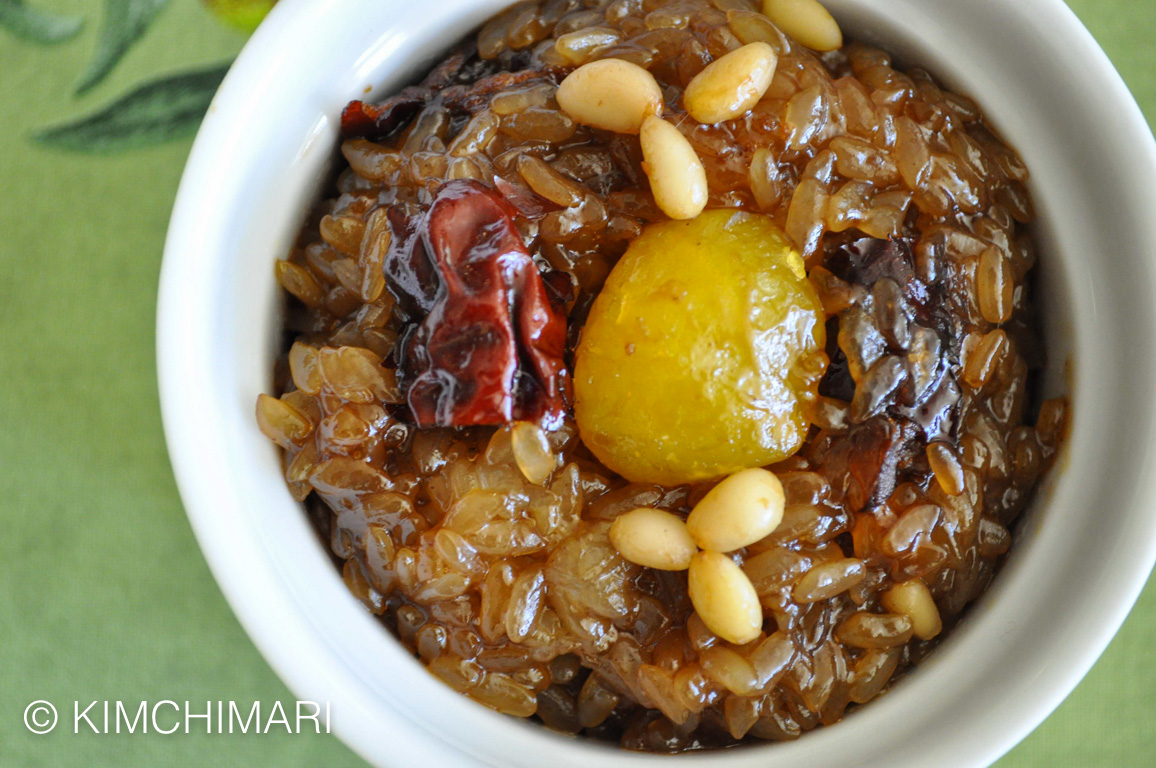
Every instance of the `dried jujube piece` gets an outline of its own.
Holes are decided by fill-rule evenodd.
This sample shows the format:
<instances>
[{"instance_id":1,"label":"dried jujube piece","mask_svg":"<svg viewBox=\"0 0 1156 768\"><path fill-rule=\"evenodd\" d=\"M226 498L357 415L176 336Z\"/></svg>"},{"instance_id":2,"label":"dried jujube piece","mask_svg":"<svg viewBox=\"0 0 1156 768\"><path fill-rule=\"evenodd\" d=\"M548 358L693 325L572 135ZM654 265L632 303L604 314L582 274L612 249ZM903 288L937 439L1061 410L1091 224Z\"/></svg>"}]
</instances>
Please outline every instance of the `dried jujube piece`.
<instances>
[{"instance_id":1,"label":"dried jujube piece","mask_svg":"<svg viewBox=\"0 0 1156 768\"><path fill-rule=\"evenodd\" d=\"M475 46L468 44L458 48L419 84L406 87L381 102L373 103L357 100L350 101L342 111L341 126L343 138L367 138L373 140L386 139L407 124L427 105L437 99L452 112L460 114L471 114L485 107L494 95L521 83L544 77L545 73L537 70L523 69L519 71L492 71L493 63L478 59Z\"/></svg>"},{"instance_id":2,"label":"dried jujube piece","mask_svg":"<svg viewBox=\"0 0 1156 768\"><path fill-rule=\"evenodd\" d=\"M426 212L417 209L409 210L406 206L395 205L390 207L388 217L391 234L390 246L384 259L384 269L389 290L398 301L402 313L410 320L419 319L430 312L435 302L438 282L433 265L426 254L422 235Z\"/></svg>"},{"instance_id":3,"label":"dried jujube piece","mask_svg":"<svg viewBox=\"0 0 1156 768\"><path fill-rule=\"evenodd\" d=\"M879 413L872 405L871 390L886 396L876 398L891 418L914 422L928 442L952 435L959 417L960 389L952 370L958 363L957 320L941 297L942 287L929 285L917 275L911 240L901 238L892 239L860 238L833 250L823 265L836 278L872 291L874 303L873 312L851 307L828 321L828 354L832 361L818 389L825 396L852 401L851 418L859 423ZM856 368L864 363L868 365L859 372Z\"/></svg>"},{"instance_id":4,"label":"dried jujube piece","mask_svg":"<svg viewBox=\"0 0 1156 768\"><path fill-rule=\"evenodd\" d=\"M388 136L411 119L440 91L455 82L467 82L471 74L471 68L467 66L471 59L476 59L476 47L471 43L466 43L455 50L444 60L418 85L404 88L392 96L376 104L355 100L350 102L342 112L341 121L342 134L346 139L356 137L378 139Z\"/></svg>"},{"instance_id":5,"label":"dried jujube piece","mask_svg":"<svg viewBox=\"0 0 1156 768\"><path fill-rule=\"evenodd\" d=\"M822 463L823 475L837 479L836 488L850 510L857 511L886 500L894 490L898 473L910 459L915 450L916 428L904 420L897 421L886 417L877 417L854 427L828 450Z\"/></svg>"},{"instance_id":6,"label":"dried jujube piece","mask_svg":"<svg viewBox=\"0 0 1156 768\"><path fill-rule=\"evenodd\" d=\"M471 179L444 183L418 231L420 245L438 280L432 292L427 282L423 294L436 297L407 342L402 369L408 404L419 427L493 425L519 420L539 421L546 425L558 425L566 410L569 382L563 358L567 328L563 313L550 299L545 285L513 222L514 211L505 199L489 188Z\"/></svg>"},{"instance_id":7,"label":"dried jujube piece","mask_svg":"<svg viewBox=\"0 0 1156 768\"><path fill-rule=\"evenodd\" d=\"M926 306L931 299L930 289L916 275L910 241L898 239L886 240L874 238L862 238L844 246L831 255L824 264L827 269L845 281L871 287L880 279L891 279L897 283L908 300L921 307Z\"/></svg>"},{"instance_id":8,"label":"dried jujube piece","mask_svg":"<svg viewBox=\"0 0 1156 768\"><path fill-rule=\"evenodd\" d=\"M416 115L421 108L434 95L430 89L419 86L412 86L403 89L393 96L378 104L367 103L360 100L351 101L342 111L341 119L342 135L347 138L381 138L389 135Z\"/></svg>"}]
</instances>

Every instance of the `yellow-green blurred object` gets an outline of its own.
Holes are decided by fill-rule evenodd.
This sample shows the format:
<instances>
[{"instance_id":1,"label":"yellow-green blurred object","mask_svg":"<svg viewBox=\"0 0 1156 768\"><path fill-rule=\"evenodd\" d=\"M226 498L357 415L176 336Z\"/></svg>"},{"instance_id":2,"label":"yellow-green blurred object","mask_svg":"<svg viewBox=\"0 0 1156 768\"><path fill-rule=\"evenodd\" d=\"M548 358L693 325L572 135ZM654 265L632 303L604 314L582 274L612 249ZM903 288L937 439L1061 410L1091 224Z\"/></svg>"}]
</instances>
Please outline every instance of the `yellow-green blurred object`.
<instances>
[{"instance_id":1,"label":"yellow-green blurred object","mask_svg":"<svg viewBox=\"0 0 1156 768\"><path fill-rule=\"evenodd\" d=\"M247 32L253 32L275 4L277 0L202 0L213 14L230 25Z\"/></svg>"},{"instance_id":2,"label":"yellow-green blurred object","mask_svg":"<svg viewBox=\"0 0 1156 768\"><path fill-rule=\"evenodd\" d=\"M631 481L675 484L707 479L742 469L779 462L798 450L807 434L810 413L826 363L824 319L818 298L805 275L802 260L769 217L730 210L713 210L690 221L651 225L634 241L610 275L593 306L577 350L575 370L576 416L583 441L602 462Z\"/></svg>"}]
</instances>

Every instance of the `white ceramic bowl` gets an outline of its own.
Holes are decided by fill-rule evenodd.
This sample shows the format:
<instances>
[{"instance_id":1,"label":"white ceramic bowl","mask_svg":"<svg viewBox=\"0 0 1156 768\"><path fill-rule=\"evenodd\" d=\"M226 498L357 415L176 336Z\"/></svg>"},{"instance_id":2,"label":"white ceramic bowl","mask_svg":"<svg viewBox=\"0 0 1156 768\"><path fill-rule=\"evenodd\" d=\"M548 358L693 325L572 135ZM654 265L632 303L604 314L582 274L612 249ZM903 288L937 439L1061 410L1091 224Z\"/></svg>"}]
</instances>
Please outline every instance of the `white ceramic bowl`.
<instances>
[{"instance_id":1,"label":"white ceramic bowl","mask_svg":"<svg viewBox=\"0 0 1156 768\"><path fill-rule=\"evenodd\" d=\"M799 741L681 757L681 764L729 766L976 766L992 762L1035 727L1070 691L1098 657L1134 602L1156 557L1156 513L1154 436L1156 249L1156 148L1140 112L1103 53L1060 0L830 0L829 5L849 35L879 42L977 99L1030 166L1040 220L1042 284L1052 348L1050 379L1061 382L1065 360L1073 360L1073 423L1068 454L1020 528L1011 557L994 585L930 659L888 694L834 726L807 734ZM377 765L635 766L661 759L561 737L537 726L499 716L455 694L428 674L351 598L281 479L276 451L254 426L254 398L268 389L280 322L272 263L286 252L335 148L341 106L370 87L382 95L404 83L508 0L444 0L415 4L392 0L282 0L242 53L213 102L188 161L167 240L159 302L158 347L161 392L169 450L189 517L216 578L243 625L278 674L303 699L331 701L334 729L356 751Z\"/></svg>"}]
</instances>

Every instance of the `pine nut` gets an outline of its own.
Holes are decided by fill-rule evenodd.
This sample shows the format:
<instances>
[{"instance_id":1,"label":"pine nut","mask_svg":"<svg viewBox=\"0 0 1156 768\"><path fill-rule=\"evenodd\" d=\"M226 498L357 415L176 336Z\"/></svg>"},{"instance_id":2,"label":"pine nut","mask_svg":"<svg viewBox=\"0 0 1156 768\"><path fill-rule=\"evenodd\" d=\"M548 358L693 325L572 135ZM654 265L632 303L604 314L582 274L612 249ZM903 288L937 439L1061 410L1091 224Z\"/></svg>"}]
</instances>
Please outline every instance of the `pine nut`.
<instances>
[{"instance_id":1,"label":"pine nut","mask_svg":"<svg viewBox=\"0 0 1156 768\"><path fill-rule=\"evenodd\" d=\"M939 634L942 629L942 621L937 607L925 583L919 578L895 585L882 595L881 603L888 611L906 616L911 620L914 634L921 639L928 640Z\"/></svg>"},{"instance_id":2,"label":"pine nut","mask_svg":"<svg viewBox=\"0 0 1156 768\"><path fill-rule=\"evenodd\" d=\"M661 114L663 102L660 86L649 72L636 64L617 59L602 59L585 64L572 71L562 82L556 93L557 103L574 121L586 125L619 133L638 134L646 116Z\"/></svg>"},{"instance_id":3,"label":"pine nut","mask_svg":"<svg viewBox=\"0 0 1156 768\"><path fill-rule=\"evenodd\" d=\"M660 209L672 219L682 220L695 218L704 209L708 199L708 190L705 169L690 143L676 127L659 117L650 114L642 124L640 139L644 160L643 167L650 181L651 190Z\"/></svg>"},{"instance_id":4,"label":"pine nut","mask_svg":"<svg viewBox=\"0 0 1156 768\"><path fill-rule=\"evenodd\" d=\"M822 52L836 50L842 47L843 43L842 33L837 23L828 11L816 0L763 0L763 13L784 32L806 47Z\"/></svg>"},{"instance_id":5,"label":"pine nut","mask_svg":"<svg viewBox=\"0 0 1156 768\"><path fill-rule=\"evenodd\" d=\"M752 42L728 53L710 64L689 82L683 96L684 105L691 117L703 124L711 124L739 117L751 109L767 91L773 78L778 58L773 48L765 42Z\"/></svg>"},{"instance_id":6,"label":"pine nut","mask_svg":"<svg viewBox=\"0 0 1156 768\"><path fill-rule=\"evenodd\" d=\"M695 545L682 519L667 511L650 508L638 508L618 516L611 525L609 531L610 542L624 558L636 564L660 570L675 571L688 569L696 550Z\"/></svg>"},{"instance_id":7,"label":"pine nut","mask_svg":"<svg viewBox=\"0 0 1156 768\"><path fill-rule=\"evenodd\" d=\"M782 520L785 504L783 489L779 479L766 469L752 468L735 473L710 490L694 508L687 520L688 529L698 546L705 550L717 552L730 552L749 545L764 538L776 529Z\"/></svg>"},{"instance_id":8,"label":"pine nut","mask_svg":"<svg viewBox=\"0 0 1156 768\"><path fill-rule=\"evenodd\" d=\"M715 552L700 552L694 555L690 563L688 577L688 591L693 606L707 628L723 639L739 645L751 642L759 636L763 619L762 609L753 586L748 578L734 561L726 555Z\"/></svg>"}]
</instances>

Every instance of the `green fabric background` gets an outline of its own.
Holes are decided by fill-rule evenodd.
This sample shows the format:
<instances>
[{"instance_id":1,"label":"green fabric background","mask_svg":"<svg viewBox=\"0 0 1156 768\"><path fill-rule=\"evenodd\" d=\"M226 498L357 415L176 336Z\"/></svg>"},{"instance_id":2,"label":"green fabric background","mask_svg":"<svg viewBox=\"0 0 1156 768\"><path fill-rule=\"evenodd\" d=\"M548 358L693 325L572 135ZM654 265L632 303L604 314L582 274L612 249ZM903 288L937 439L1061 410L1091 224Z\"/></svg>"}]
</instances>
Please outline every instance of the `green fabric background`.
<instances>
[{"instance_id":1,"label":"green fabric background","mask_svg":"<svg viewBox=\"0 0 1156 768\"><path fill-rule=\"evenodd\" d=\"M167 219L191 138L101 157L41 147L28 140L31 131L97 110L148 78L229 59L243 45L243 35L222 25L195 0L173 0L107 79L78 99L71 94L98 40L101 6L94 0L25 0L39 9L83 15L87 21L79 37L50 47L33 45L0 30L0 426L0 506L4 513L0 545L0 766L174 765L358 765L360 761L331 735L72 735L72 700L293 701L245 636L209 574L181 508L163 444L155 379L154 324L156 286ZM999 766L1150 766L1156 753L1156 666L1148 649L1156 624L1156 588L1150 586L1109 650L1072 696ZM1156 4L1149 0L1070 0L1073 7L1108 51L1152 121L1156 119ZM63 721L49 736L33 736L22 725L23 708L36 698L57 702Z\"/></svg>"}]
</instances>

